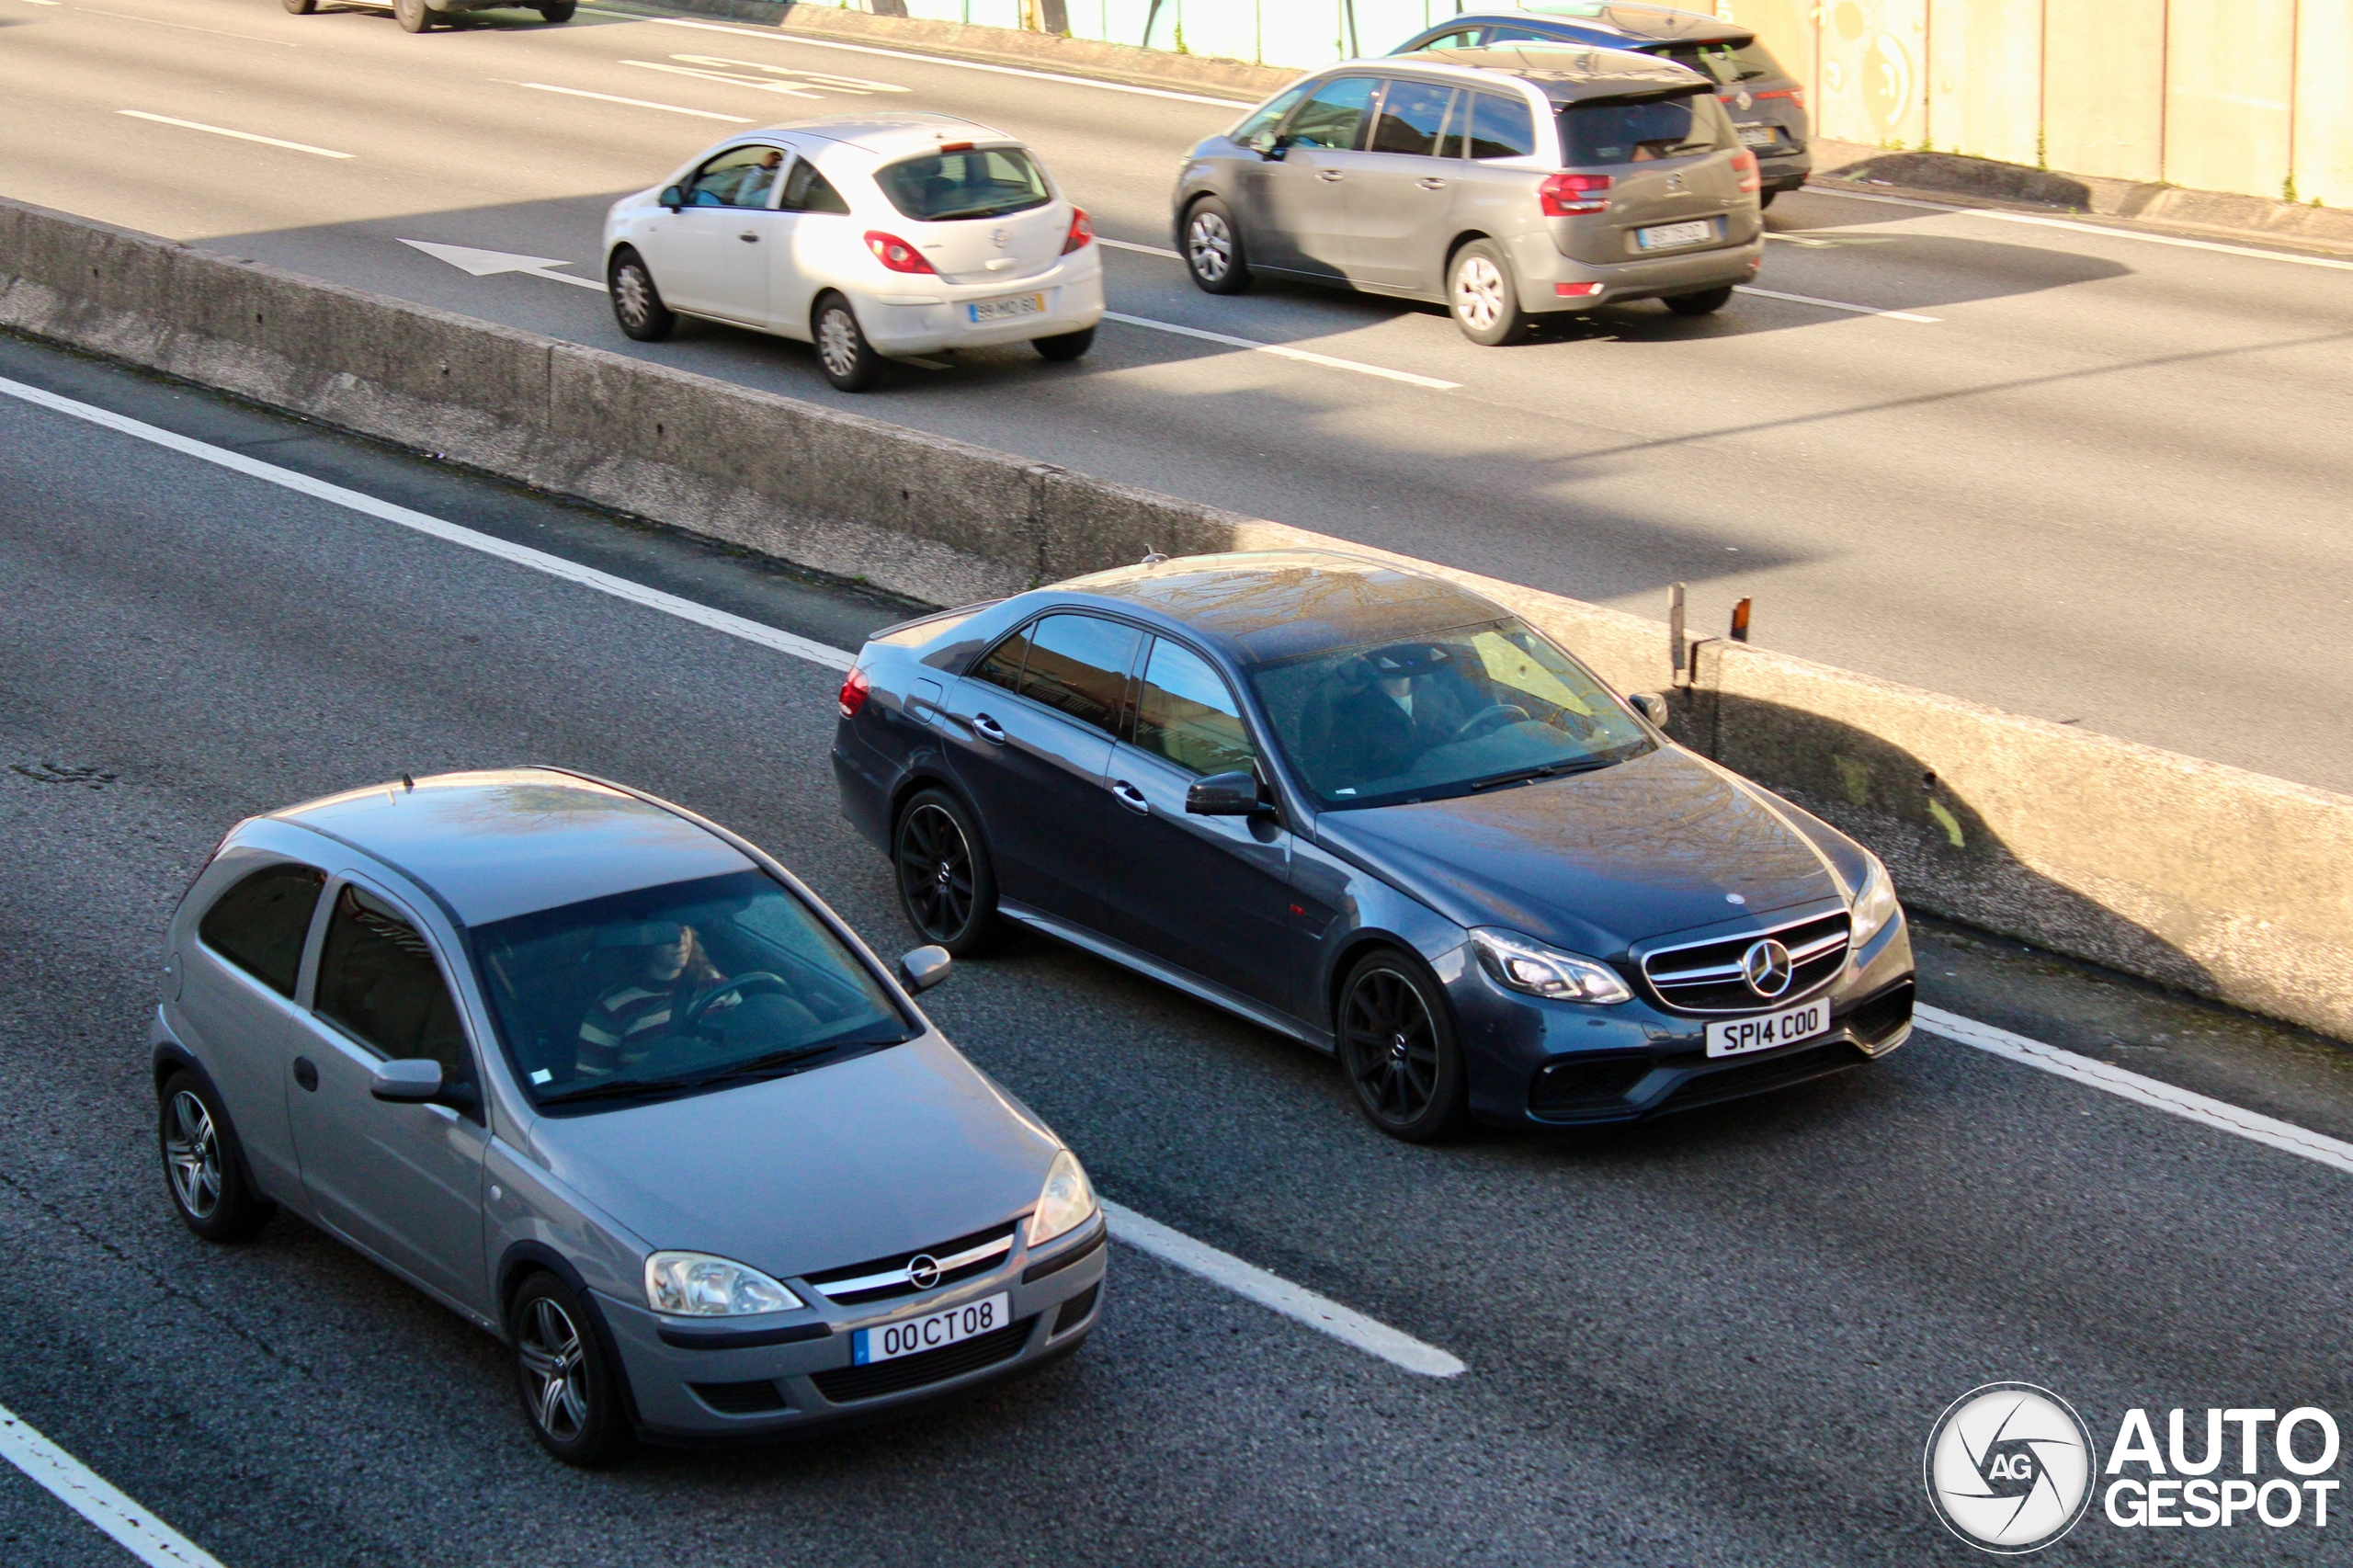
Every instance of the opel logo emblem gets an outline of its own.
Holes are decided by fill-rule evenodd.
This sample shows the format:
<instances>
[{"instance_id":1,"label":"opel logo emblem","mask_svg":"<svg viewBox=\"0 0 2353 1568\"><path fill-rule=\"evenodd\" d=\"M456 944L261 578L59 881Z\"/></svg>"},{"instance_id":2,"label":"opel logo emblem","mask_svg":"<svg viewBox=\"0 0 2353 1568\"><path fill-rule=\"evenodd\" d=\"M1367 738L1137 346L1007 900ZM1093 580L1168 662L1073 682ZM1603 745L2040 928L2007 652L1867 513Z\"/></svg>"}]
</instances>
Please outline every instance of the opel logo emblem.
<instances>
[{"instance_id":1,"label":"opel logo emblem","mask_svg":"<svg viewBox=\"0 0 2353 1568\"><path fill-rule=\"evenodd\" d=\"M1742 961L1743 975L1750 988L1761 997L1771 998L1781 994L1790 986L1793 971L1791 958L1786 947L1776 939L1767 938L1754 943L1746 949Z\"/></svg>"},{"instance_id":2,"label":"opel logo emblem","mask_svg":"<svg viewBox=\"0 0 2353 1568\"><path fill-rule=\"evenodd\" d=\"M1008 231L1001 228L991 231L989 236L991 243L1001 249L1007 244L1011 236Z\"/></svg>"},{"instance_id":3,"label":"opel logo emblem","mask_svg":"<svg viewBox=\"0 0 2353 1568\"><path fill-rule=\"evenodd\" d=\"M910 1259L906 1267L907 1278L918 1290L928 1290L938 1282L941 1271L937 1261L928 1255L917 1255Z\"/></svg>"}]
</instances>

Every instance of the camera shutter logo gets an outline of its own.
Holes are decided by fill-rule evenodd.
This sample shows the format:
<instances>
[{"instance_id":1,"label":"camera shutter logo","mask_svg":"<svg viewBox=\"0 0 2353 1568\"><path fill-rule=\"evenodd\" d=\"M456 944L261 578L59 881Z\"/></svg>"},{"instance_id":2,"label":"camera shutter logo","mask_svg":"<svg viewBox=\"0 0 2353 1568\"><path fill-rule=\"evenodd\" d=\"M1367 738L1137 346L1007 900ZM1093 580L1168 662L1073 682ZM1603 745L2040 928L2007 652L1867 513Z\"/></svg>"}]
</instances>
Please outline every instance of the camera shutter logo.
<instances>
[{"instance_id":1,"label":"camera shutter logo","mask_svg":"<svg viewBox=\"0 0 2353 1568\"><path fill-rule=\"evenodd\" d=\"M1962 1540L1991 1553L2029 1553L2060 1540L2083 1517L2091 1498L2094 1460L2089 1431L2072 1407L2055 1394L2032 1384L2002 1381L1972 1390L1946 1410L1932 1428L1924 1453L1924 1474L1929 1500L1940 1520Z\"/></svg>"}]
</instances>

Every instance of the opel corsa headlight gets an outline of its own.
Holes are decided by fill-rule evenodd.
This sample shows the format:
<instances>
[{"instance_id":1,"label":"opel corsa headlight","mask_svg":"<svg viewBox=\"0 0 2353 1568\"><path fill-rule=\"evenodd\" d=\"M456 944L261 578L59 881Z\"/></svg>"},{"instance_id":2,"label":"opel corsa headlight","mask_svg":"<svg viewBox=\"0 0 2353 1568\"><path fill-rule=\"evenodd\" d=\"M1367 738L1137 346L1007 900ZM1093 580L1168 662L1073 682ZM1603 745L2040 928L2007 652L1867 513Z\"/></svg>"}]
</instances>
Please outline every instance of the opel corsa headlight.
<instances>
[{"instance_id":1,"label":"opel corsa headlight","mask_svg":"<svg viewBox=\"0 0 2353 1568\"><path fill-rule=\"evenodd\" d=\"M1048 1173L1037 1207L1029 1221L1029 1245L1033 1248L1077 1228L1095 1213L1098 1205L1085 1172L1074 1154L1065 1149L1057 1153Z\"/></svg>"},{"instance_id":2,"label":"opel corsa headlight","mask_svg":"<svg viewBox=\"0 0 2353 1568\"><path fill-rule=\"evenodd\" d=\"M1856 899L1851 916L1850 951L1861 949L1900 913L1901 907L1887 869L1879 858L1866 851L1869 868L1863 886Z\"/></svg>"},{"instance_id":3,"label":"opel corsa headlight","mask_svg":"<svg viewBox=\"0 0 2353 1568\"><path fill-rule=\"evenodd\" d=\"M1612 1006L1631 999L1632 993L1616 971L1597 961L1554 949L1515 933L1493 928L1476 928L1469 932L1484 969L1496 983L1517 991L1548 998Z\"/></svg>"},{"instance_id":4,"label":"opel corsa headlight","mask_svg":"<svg viewBox=\"0 0 2353 1568\"><path fill-rule=\"evenodd\" d=\"M665 1251L649 1256L645 1267L646 1297L652 1311L670 1315L719 1317L763 1313L797 1308L804 1304L791 1290L761 1272L722 1257L695 1252Z\"/></svg>"}]
</instances>

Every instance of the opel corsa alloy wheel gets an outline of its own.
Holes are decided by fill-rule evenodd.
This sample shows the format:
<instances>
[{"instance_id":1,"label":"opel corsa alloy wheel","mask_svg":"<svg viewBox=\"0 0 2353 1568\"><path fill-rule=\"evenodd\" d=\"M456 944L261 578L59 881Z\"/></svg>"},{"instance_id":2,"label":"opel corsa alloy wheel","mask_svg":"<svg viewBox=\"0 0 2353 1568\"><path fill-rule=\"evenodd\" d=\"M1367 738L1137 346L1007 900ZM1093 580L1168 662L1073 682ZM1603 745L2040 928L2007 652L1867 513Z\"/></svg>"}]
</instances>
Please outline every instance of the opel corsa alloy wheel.
<instances>
[{"instance_id":1,"label":"opel corsa alloy wheel","mask_svg":"<svg viewBox=\"0 0 2353 1568\"><path fill-rule=\"evenodd\" d=\"M517 1344L517 1355L523 1368L534 1419L546 1435L559 1444L575 1443L586 1428L590 1410L585 1378L585 1351L581 1334L561 1304L544 1294L529 1303Z\"/></svg>"},{"instance_id":2,"label":"opel corsa alloy wheel","mask_svg":"<svg viewBox=\"0 0 2353 1568\"><path fill-rule=\"evenodd\" d=\"M171 1096L165 1140L167 1168L175 1195L186 1214L198 1221L210 1220L219 1208L222 1193L222 1164L219 1139L210 1116L196 1094L184 1089Z\"/></svg>"}]
</instances>

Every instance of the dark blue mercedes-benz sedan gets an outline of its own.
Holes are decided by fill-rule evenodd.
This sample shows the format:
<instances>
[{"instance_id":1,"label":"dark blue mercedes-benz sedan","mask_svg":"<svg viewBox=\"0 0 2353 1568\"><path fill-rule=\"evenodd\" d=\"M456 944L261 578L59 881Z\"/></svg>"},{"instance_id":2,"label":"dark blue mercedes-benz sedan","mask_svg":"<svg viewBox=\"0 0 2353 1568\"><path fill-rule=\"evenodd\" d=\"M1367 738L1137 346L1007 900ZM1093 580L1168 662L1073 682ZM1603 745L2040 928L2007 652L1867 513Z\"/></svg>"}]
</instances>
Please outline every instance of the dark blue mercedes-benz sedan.
<instances>
[{"instance_id":1,"label":"dark blue mercedes-benz sedan","mask_svg":"<svg viewBox=\"0 0 2353 1568\"><path fill-rule=\"evenodd\" d=\"M1470 1118L1506 1125L1605 1123L1717 1102L1854 1067L1893 1050L1910 1035L1914 967L1904 918L1883 865L1836 829L1667 739L1656 698L1626 699L1504 608L1442 579L1343 553L1292 551L1156 560L907 622L870 640L842 688L834 760L846 816L892 858L905 914L924 937L961 956L983 949L1011 924L1039 928L1338 1056L1362 1110L1385 1132L1420 1142Z\"/></svg>"}]
</instances>

